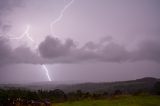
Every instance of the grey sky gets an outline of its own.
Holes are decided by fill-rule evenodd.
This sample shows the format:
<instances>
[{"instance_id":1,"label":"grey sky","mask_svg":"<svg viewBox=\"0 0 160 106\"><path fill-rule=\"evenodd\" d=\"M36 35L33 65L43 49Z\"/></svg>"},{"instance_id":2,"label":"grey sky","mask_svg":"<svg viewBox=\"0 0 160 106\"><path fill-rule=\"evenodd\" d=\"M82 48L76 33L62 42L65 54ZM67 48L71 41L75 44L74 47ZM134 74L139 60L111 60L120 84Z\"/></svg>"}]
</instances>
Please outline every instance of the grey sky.
<instances>
[{"instance_id":1,"label":"grey sky","mask_svg":"<svg viewBox=\"0 0 160 106\"><path fill-rule=\"evenodd\" d=\"M160 37L160 13L159 0L86 0L75 0L64 13L61 20L53 26L52 30L54 34L51 33L50 24L59 16L61 11L71 0L29 0L25 1L13 0L0 0L0 33L1 37L0 42L0 82L15 83L24 82L47 81L45 74L39 65L43 63L47 65L50 75L53 80L60 81L64 80L97 81L110 81L134 79L147 76L156 77L160 77L160 45L159 41ZM26 37L16 40L10 40L5 37L8 32L10 37L19 36L25 29L28 24L32 27L29 31L31 37L35 40L39 47L35 50L34 43L32 42ZM35 78L35 73L37 77Z\"/></svg>"}]
</instances>

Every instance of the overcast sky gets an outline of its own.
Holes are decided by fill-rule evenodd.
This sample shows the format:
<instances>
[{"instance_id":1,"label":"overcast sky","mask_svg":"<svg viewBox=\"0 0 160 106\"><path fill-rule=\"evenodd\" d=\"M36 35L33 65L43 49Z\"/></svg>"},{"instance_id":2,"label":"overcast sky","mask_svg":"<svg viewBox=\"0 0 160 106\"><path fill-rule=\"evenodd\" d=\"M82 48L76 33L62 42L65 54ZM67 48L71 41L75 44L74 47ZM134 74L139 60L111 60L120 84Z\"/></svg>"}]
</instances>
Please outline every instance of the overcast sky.
<instances>
[{"instance_id":1,"label":"overcast sky","mask_svg":"<svg viewBox=\"0 0 160 106\"><path fill-rule=\"evenodd\" d=\"M45 70L40 66L44 63L49 71L49 75L53 81L85 81L89 82L112 81L128 80L146 77L153 77L160 78L160 20L160 0L0 0L0 83L28 83L33 82L48 81Z\"/></svg>"}]
</instances>

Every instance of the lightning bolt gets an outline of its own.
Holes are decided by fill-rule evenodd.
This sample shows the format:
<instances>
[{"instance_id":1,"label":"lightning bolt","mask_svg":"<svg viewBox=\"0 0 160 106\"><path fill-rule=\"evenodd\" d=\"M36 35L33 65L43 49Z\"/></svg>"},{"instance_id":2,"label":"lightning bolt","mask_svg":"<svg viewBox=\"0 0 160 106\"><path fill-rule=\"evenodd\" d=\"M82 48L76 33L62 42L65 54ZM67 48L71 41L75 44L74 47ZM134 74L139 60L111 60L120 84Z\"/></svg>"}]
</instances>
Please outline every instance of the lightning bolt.
<instances>
[{"instance_id":1,"label":"lightning bolt","mask_svg":"<svg viewBox=\"0 0 160 106\"><path fill-rule=\"evenodd\" d=\"M70 6L74 1L75 0L71 0L68 4L67 3L61 11L60 14L55 20L51 22L50 26L51 34L54 35L56 34L54 32L53 29L54 24L58 23L62 18L64 16L64 12L69 8L67 7L71 7ZM65 1L67 0L63 0Z\"/></svg>"},{"instance_id":2,"label":"lightning bolt","mask_svg":"<svg viewBox=\"0 0 160 106\"><path fill-rule=\"evenodd\" d=\"M25 32L24 31L24 36L25 34L27 38L31 41L35 43L35 42L32 38L29 33L30 25L27 25L27 28ZM42 65L41 65L45 72L47 76L48 80L48 81L52 81L50 77L49 72L47 68L43 63ZM23 37L23 36L22 35L22 37ZM37 45L36 44L36 46L37 46Z\"/></svg>"},{"instance_id":3,"label":"lightning bolt","mask_svg":"<svg viewBox=\"0 0 160 106\"><path fill-rule=\"evenodd\" d=\"M21 36L12 37L10 36L12 35L8 36L10 34L5 34L8 35L3 37L7 37L5 38L13 40L18 40L24 38L25 36L29 37L27 38L33 42L35 41L30 37L29 31L30 29L30 25L28 25L27 24L26 29L21 35Z\"/></svg>"},{"instance_id":4,"label":"lightning bolt","mask_svg":"<svg viewBox=\"0 0 160 106\"><path fill-rule=\"evenodd\" d=\"M71 0L68 4L67 3L61 11L59 16L52 22L51 21L50 28L51 34L55 35L53 29L54 24L58 23L62 18L64 14L64 13L68 8L74 1L75 0ZM31 41L35 43L35 42L30 35L29 31L30 29L30 25L27 25L26 29L23 34L20 35L22 36L14 37L4 36L7 37L9 39L15 40L18 39L16 40L24 38L25 36ZM45 71L46 75L48 79L48 81L52 81L50 77L49 72L46 66L46 65L43 64L41 65L42 67ZM63 0L65 1L67 0Z\"/></svg>"},{"instance_id":5,"label":"lightning bolt","mask_svg":"<svg viewBox=\"0 0 160 106\"><path fill-rule=\"evenodd\" d=\"M26 29L23 34L20 35L22 36L14 37L4 36L8 39L15 40L18 40L24 38L26 36L29 40L35 43L35 42L30 35L29 31L30 29L30 25L28 25L27 24ZM48 79L48 81L52 81L49 75L49 72L47 68L43 63L42 65L41 65L45 72ZM37 45L34 46L37 47Z\"/></svg>"},{"instance_id":6,"label":"lightning bolt","mask_svg":"<svg viewBox=\"0 0 160 106\"><path fill-rule=\"evenodd\" d=\"M11 37L11 34L8 34L7 32L6 36L3 37L6 37L7 39L16 40L21 39L27 35L28 36L29 36L29 32L28 34L30 27L30 25L28 25L27 24L26 29L21 35L22 36ZM33 39L30 40L33 41Z\"/></svg>"},{"instance_id":7,"label":"lightning bolt","mask_svg":"<svg viewBox=\"0 0 160 106\"><path fill-rule=\"evenodd\" d=\"M48 78L49 81L52 81L49 75L49 72L46 66L44 65L42 65L42 66L46 72L46 74Z\"/></svg>"}]
</instances>

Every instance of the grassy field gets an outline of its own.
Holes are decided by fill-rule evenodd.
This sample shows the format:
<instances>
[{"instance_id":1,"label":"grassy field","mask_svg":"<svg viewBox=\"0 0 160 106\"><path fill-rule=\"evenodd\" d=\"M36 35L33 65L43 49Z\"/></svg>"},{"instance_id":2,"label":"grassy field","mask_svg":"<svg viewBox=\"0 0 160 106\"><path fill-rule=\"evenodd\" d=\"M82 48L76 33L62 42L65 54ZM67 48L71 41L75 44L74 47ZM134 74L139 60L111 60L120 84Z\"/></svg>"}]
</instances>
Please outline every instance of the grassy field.
<instances>
[{"instance_id":1,"label":"grassy field","mask_svg":"<svg viewBox=\"0 0 160 106\"><path fill-rule=\"evenodd\" d=\"M53 106L160 106L160 96L120 96L115 98L111 98L100 100L85 100L73 102L68 102L56 104L53 104Z\"/></svg>"}]
</instances>

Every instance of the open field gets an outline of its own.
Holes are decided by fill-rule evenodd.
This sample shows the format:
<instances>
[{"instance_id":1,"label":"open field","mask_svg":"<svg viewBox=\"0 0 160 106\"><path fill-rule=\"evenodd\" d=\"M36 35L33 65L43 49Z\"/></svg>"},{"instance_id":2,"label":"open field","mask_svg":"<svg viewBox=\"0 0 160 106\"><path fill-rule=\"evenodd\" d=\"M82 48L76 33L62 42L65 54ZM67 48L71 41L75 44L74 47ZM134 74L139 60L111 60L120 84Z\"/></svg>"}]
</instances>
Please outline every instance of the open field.
<instances>
[{"instance_id":1,"label":"open field","mask_svg":"<svg viewBox=\"0 0 160 106\"><path fill-rule=\"evenodd\" d=\"M51 105L54 106L160 106L160 96L148 96L144 95L146 96L121 96L113 98L111 98L100 100L85 100L73 102L68 102L56 104Z\"/></svg>"}]
</instances>

